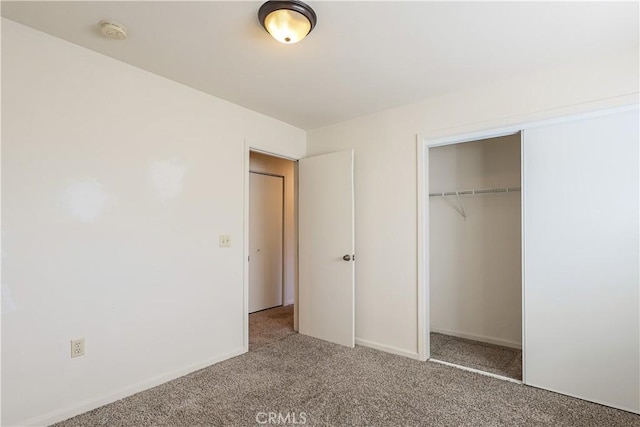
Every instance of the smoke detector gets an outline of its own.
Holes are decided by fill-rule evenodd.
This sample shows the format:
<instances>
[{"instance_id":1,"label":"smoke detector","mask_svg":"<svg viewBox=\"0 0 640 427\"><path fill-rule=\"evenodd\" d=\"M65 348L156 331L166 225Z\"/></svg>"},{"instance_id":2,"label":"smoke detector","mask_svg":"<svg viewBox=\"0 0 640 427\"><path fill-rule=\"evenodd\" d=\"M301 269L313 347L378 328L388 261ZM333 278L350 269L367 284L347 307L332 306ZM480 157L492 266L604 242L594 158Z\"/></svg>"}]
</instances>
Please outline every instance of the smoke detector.
<instances>
[{"instance_id":1,"label":"smoke detector","mask_svg":"<svg viewBox=\"0 0 640 427\"><path fill-rule=\"evenodd\" d=\"M101 20L99 24L100 24L101 32L105 37L114 39L118 40L122 40L126 39L127 35L127 30L125 26L117 22L110 20Z\"/></svg>"}]
</instances>

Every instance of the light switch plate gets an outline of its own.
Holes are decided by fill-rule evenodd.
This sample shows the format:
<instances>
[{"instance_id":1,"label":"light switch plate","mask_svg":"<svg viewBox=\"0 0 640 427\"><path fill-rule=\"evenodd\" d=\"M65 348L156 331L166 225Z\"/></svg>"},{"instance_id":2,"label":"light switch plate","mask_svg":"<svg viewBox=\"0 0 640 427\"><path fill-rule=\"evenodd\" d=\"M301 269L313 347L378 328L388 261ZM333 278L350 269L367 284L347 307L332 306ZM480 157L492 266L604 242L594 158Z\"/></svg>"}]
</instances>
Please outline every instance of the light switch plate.
<instances>
[{"instance_id":1,"label":"light switch plate","mask_svg":"<svg viewBox=\"0 0 640 427\"><path fill-rule=\"evenodd\" d=\"M219 247L230 247L231 245L231 236L229 235L220 235L219 238Z\"/></svg>"}]
</instances>

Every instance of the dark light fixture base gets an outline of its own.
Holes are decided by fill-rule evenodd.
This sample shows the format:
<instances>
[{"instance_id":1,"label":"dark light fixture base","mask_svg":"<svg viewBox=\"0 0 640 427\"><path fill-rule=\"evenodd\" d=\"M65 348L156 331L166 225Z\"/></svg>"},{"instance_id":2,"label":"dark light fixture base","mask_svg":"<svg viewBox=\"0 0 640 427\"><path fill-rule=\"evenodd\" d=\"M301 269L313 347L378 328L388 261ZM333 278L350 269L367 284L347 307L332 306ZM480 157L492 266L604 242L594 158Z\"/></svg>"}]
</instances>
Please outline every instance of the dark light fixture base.
<instances>
[{"instance_id":1,"label":"dark light fixture base","mask_svg":"<svg viewBox=\"0 0 640 427\"><path fill-rule=\"evenodd\" d=\"M302 1L296 0L277 0L273 1L268 1L261 6L258 13L258 17L261 25L267 30L265 23L265 18L271 13L277 10L283 10L281 9L291 10L300 13L308 19L311 25L309 33L313 30L317 22L317 17L313 9Z\"/></svg>"}]
</instances>

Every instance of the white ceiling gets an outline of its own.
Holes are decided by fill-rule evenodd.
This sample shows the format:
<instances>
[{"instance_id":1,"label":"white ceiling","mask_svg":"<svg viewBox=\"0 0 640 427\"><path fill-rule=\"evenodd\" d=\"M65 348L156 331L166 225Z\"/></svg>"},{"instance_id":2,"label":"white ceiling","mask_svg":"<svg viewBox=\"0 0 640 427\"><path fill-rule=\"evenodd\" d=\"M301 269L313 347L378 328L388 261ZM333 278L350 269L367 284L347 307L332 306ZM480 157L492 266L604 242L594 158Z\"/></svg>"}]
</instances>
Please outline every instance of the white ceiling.
<instances>
[{"instance_id":1,"label":"white ceiling","mask_svg":"<svg viewBox=\"0 0 640 427\"><path fill-rule=\"evenodd\" d=\"M590 2L586 3L512 2L333 2L308 0L318 15L318 25L306 39L296 45L283 45L272 39L257 22L257 12L262 2L246 1L216 2L2 2L2 16L115 58L305 129L315 128L463 88L563 64L639 48L638 3ZM115 19L128 27L130 37L124 41L108 40L99 34L98 21L105 18Z\"/></svg>"}]
</instances>

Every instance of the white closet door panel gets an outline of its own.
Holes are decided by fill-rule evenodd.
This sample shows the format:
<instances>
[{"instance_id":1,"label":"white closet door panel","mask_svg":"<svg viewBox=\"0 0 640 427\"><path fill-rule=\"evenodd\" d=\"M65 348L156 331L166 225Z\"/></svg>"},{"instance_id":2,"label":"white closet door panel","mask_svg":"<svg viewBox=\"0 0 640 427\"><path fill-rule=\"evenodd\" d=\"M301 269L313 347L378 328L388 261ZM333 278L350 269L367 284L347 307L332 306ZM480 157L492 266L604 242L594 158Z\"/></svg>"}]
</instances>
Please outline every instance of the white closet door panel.
<instances>
[{"instance_id":1,"label":"white closet door panel","mask_svg":"<svg viewBox=\"0 0 640 427\"><path fill-rule=\"evenodd\" d=\"M636 412L640 411L639 248L639 127L637 111L573 121L524 131L524 228L525 236L524 259L525 285L525 379L527 384Z\"/></svg>"},{"instance_id":2,"label":"white closet door panel","mask_svg":"<svg viewBox=\"0 0 640 427\"><path fill-rule=\"evenodd\" d=\"M282 305L283 283L283 178L254 173L250 173L250 183L249 254L250 258L249 267L249 313Z\"/></svg>"}]
</instances>

